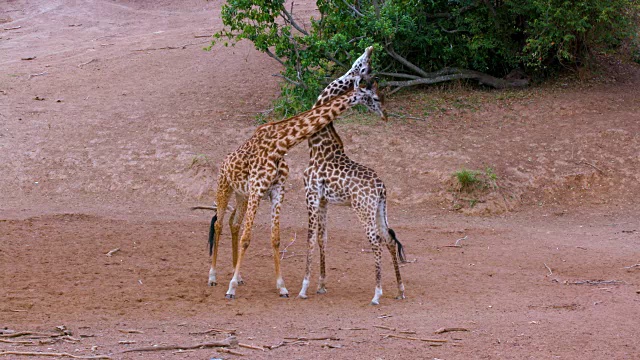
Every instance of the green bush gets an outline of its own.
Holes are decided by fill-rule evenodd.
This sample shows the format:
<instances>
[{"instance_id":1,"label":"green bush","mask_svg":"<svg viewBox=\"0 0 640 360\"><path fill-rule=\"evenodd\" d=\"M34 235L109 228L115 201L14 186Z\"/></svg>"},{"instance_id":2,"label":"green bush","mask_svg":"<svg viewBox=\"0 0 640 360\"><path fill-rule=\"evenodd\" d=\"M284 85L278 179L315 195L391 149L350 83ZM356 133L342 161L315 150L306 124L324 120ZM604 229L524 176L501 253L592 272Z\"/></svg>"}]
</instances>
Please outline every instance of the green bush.
<instances>
[{"instance_id":1,"label":"green bush","mask_svg":"<svg viewBox=\"0 0 640 360\"><path fill-rule=\"evenodd\" d=\"M282 86L282 98L275 104L278 115L286 116L309 108L324 85L347 69L367 46L374 45L374 68L387 79L411 79L427 77L442 69L454 67L478 71L501 78L518 67L532 77L543 78L564 67L574 68L586 65L596 49L616 47L636 33L637 24L638 0L382 0L320 0L316 2L319 12L315 18L301 20L290 13L296 9L286 8L283 0L268 1L230 0L222 6L221 15L225 28L214 35L213 45L220 43L228 45L244 39L251 41L257 49L277 59L284 66L280 76L286 79Z\"/></svg>"}]
</instances>

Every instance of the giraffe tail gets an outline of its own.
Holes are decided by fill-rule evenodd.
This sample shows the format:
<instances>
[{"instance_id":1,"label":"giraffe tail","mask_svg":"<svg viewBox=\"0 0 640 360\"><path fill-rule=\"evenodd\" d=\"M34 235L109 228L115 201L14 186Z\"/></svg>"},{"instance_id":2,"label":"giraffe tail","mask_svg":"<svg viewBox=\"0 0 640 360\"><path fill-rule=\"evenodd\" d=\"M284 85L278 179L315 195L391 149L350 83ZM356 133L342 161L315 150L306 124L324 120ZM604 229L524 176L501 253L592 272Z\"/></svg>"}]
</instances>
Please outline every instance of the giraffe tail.
<instances>
[{"instance_id":1,"label":"giraffe tail","mask_svg":"<svg viewBox=\"0 0 640 360\"><path fill-rule=\"evenodd\" d=\"M212 217L210 225L208 240L209 248L209 255L212 256L214 247L215 229L214 225L217 220L217 206L215 205L213 206L197 206L191 207L191 210L199 210L197 209L206 210L211 210L216 211L216 214Z\"/></svg>"},{"instance_id":2,"label":"giraffe tail","mask_svg":"<svg viewBox=\"0 0 640 360\"><path fill-rule=\"evenodd\" d=\"M388 228L388 232L391 238L392 238L396 245L398 250L398 256L401 263L406 263L406 259L403 246L397 238L394 230L390 228Z\"/></svg>"},{"instance_id":3,"label":"giraffe tail","mask_svg":"<svg viewBox=\"0 0 640 360\"><path fill-rule=\"evenodd\" d=\"M217 214L212 217L210 225L208 240L209 248L209 255L212 256L213 254L214 243L215 233L215 223L217 220Z\"/></svg>"},{"instance_id":4,"label":"giraffe tail","mask_svg":"<svg viewBox=\"0 0 640 360\"><path fill-rule=\"evenodd\" d=\"M394 230L388 227L387 213L386 204L386 191L383 186L380 193L380 199L378 205L378 212L377 216L380 235L382 235L386 232L388 235L394 242L397 248L397 254L400 262L405 263L406 259L403 246L397 238Z\"/></svg>"}]
</instances>

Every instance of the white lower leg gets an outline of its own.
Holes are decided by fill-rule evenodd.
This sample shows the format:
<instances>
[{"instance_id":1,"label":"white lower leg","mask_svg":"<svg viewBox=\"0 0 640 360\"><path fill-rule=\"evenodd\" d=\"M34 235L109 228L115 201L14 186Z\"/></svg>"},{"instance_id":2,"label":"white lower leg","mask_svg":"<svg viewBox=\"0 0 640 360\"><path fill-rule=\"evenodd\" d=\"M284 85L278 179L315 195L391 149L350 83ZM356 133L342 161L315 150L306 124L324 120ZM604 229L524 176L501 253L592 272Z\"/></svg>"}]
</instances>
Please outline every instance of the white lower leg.
<instances>
[{"instance_id":1,"label":"white lower leg","mask_svg":"<svg viewBox=\"0 0 640 360\"><path fill-rule=\"evenodd\" d=\"M226 294L228 298L235 298L235 294L238 283L237 275L234 275L234 276L230 282L228 290Z\"/></svg>"},{"instance_id":2,"label":"white lower leg","mask_svg":"<svg viewBox=\"0 0 640 360\"><path fill-rule=\"evenodd\" d=\"M307 299L308 297L306 294L310 282L308 277L303 278L302 287L299 293L298 297L303 299Z\"/></svg>"},{"instance_id":3,"label":"white lower leg","mask_svg":"<svg viewBox=\"0 0 640 360\"><path fill-rule=\"evenodd\" d=\"M212 267L211 266L209 273L208 284L209 286L213 286L217 285L216 278L216 270Z\"/></svg>"},{"instance_id":4,"label":"white lower leg","mask_svg":"<svg viewBox=\"0 0 640 360\"><path fill-rule=\"evenodd\" d=\"M382 295L382 288L380 287L376 287L375 290L375 294L371 302L371 305L379 305L379 300Z\"/></svg>"},{"instance_id":5,"label":"white lower leg","mask_svg":"<svg viewBox=\"0 0 640 360\"><path fill-rule=\"evenodd\" d=\"M401 283L399 286L399 293L396 299L405 299L405 293L404 295L405 290L404 285Z\"/></svg>"},{"instance_id":6,"label":"white lower leg","mask_svg":"<svg viewBox=\"0 0 640 360\"><path fill-rule=\"evenodd\" d=\"M280 296L287 297L288 297L289 293L285 286L284 281L282 278L283 277L278 277L276 284L279 291Z\"/></svg>"}]
</instances>

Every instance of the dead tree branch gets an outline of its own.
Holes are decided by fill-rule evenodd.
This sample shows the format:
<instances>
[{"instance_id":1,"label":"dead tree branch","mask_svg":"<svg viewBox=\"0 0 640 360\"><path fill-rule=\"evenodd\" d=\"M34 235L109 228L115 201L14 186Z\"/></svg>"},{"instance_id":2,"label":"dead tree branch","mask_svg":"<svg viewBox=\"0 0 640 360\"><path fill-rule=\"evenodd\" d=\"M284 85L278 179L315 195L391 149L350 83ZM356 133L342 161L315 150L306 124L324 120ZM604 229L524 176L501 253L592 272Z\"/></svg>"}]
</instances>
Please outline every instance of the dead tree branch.
<instances>
[{"instance_id":1,"label":"dead tree branch","mask_svg":"<svg viewBox=\"0 0 640 360\"><path fill-rule=\"evenodd\" d=\"M197 344L193 345L179 345L157 346L129 349L122 351L122 353L135 352L143 352L158 351L173 350L184 349L182 350L193 349L209 348L218 347L232 347L238 345L238 341L235 336L231 336L226 339L221 341L217 341Z\"/></svg>"}]
</instances>

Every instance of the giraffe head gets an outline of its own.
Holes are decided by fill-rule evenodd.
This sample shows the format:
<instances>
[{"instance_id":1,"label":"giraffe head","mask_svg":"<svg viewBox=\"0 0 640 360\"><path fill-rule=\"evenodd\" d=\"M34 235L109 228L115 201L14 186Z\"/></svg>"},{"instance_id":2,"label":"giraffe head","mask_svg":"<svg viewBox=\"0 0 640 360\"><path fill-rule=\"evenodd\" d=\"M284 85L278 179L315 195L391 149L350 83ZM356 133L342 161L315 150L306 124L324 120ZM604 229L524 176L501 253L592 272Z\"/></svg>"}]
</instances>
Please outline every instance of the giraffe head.
<instances>
[{"instance_id":1,"label":"giraffe head","mask_svg":"<svg viewBox=\"0 0 640 360\"><path fill-rule=\"evenodd\" d=\"M340 77L329 84L321 93L318 97L314 107L328 102L332 99L351 90L359 86L360 81L363 79L367 82L370 78L371 68L371 55L373 50L373 46L369 46L365 51L353 64L350 70Z\"/></svg>"},{"instance_id":2,"label":"giraffe head","mask_svg":"<svg viewBox=\"0 0 640 360\"><path fill-rule=\"evenodd\" d=\"M359 79L369 80L371 71L371 55L373 50L373 46L370 46L365 49L365 51L353 64L351 68L346 75L352 77Z\"/></svg>"},{"instance_id":3,"label":"giraffe head","mask_svg":"<svg viewBox=\"0 0 640 360\"><path fill-rule=\"evenodd\" d=\"M382 105L382 100L378 93L378 86L377 82L371 82L365 85L363 84L356 87L352 96L350 100L352 105L361 104L365 106L372 112L379 114L384 121L387 121L386 113Z\"/></svg>"}]
</instances>

